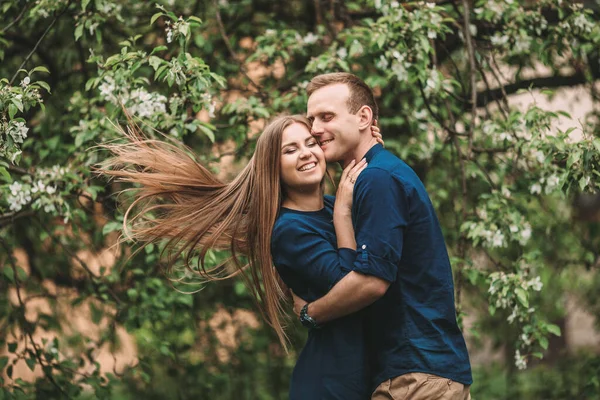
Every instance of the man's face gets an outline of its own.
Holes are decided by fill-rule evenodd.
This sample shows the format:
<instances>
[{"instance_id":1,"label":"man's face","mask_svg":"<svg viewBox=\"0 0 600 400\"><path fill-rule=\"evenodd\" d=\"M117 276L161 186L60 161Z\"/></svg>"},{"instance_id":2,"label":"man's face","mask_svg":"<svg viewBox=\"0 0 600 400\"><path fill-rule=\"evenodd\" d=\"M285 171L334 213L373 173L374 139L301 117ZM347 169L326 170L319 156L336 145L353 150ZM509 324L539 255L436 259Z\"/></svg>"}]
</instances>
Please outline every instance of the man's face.
<instances>
[{"instance_id":1,"label":"man's face","mask_svg":"<svg viewBox=\"0 0 600 400\"><path fill-rule=\"evenodd\" d=\"M347 103L350 93L348 86L344 84L334 84L315 90L308 100L307 109L307 116L312 122L312 129L311 134L317 138L326 158L327 162L335 162L339 161L346 166L352 159L360 141L359 126L359 117L355 114L351 114L348 109Z\"/></svg>"}]
</instances>

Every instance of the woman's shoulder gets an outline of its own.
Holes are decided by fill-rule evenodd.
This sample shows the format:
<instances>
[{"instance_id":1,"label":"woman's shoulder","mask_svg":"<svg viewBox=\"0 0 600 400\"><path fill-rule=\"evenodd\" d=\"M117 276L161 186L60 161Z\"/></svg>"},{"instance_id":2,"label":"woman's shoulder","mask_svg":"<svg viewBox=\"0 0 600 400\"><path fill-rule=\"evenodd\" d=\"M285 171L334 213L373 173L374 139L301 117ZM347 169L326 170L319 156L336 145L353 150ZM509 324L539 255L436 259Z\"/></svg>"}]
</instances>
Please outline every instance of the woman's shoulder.
<instances>
[{"instance_id":1,"label":"woman's shoulder","mask_svg":"<svg viewBox=\"0 0 600 400\"><path fill-rule=\"evenodd\" d=\"M288 212L282 210L279 215L275 222L273 230L273 236L274 240L277 236L284 235L282 234L288 235L301 232L306 230L310 225L305 217L299 214Z\"/></svg>"}]
</instances>

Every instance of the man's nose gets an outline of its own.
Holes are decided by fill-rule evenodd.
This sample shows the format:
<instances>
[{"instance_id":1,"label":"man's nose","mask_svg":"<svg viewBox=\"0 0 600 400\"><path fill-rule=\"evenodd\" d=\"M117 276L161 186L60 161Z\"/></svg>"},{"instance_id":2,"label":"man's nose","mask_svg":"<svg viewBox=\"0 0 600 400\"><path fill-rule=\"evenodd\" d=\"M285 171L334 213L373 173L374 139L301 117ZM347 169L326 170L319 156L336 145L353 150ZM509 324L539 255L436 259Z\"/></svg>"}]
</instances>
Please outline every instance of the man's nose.
<instances>
[{"instance_id":1,"label":"man's nose","mask_svg":"<svg viewBox=\"0 0 600 400\"><path fill-rule=\"evenodd\" d=\"M320 123L316 121L314 121L311 128L311 134L314 136L319 136L323 134L323 130Z\"/></svg>"}]
</instances>

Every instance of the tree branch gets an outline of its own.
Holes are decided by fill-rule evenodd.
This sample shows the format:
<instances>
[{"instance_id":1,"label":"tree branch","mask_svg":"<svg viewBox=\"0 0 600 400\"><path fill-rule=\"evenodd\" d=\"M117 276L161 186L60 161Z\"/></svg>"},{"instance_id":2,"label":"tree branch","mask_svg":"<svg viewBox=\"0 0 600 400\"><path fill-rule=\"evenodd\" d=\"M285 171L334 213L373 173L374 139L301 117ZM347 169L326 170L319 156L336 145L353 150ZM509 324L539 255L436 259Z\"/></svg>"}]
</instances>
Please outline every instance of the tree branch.
<instances>
[{"instance_id":1,"label":"tree branch","mask_svg":"<svg viewBox=\"0 0 600 400\"><path fill-rule=\"evenodd\" d=\"M483 107L493 101L500 100L506 95L514 94L521 89L536 88L556 88L566 86L573 86L588 83L584 75L580 73L576 73L570 76L562 76L542 77L525 80L505 85L498 88L477 93L477 107Z\"/></svg>"},{"instance_id":2,"label":"tree branch","mask_svg":"<svg viewBox=\"0 0 600 400\"><path fill-rule=\"evenodd\" d=\"M219 9L219 6L217 0L214 0L213 2L217 19L217 23L220 33L225 44L231 56L238 65L243 75L249 80L250 84L256 88L263 101L266 97L262 90L262 87L255 82L247 73L247 70L243 63L233 49L224 27Z\"/></svg>"},{"instance_id":3,"label":"tree branch","mask_svg":"<svg viewBox=\"0 0 600 400\"><path fill-rule=\"evenodd\" d=\"M58 20L67 10L71 4L72 0L69 1L62 11L57 15L54 18L50 24L45 31L38 40L34 47L24 60L11 79L8 85L12 85L18 75L20 70L24 67L36 51L38 47L54 25Z\"/></svg>"}]
</instances>

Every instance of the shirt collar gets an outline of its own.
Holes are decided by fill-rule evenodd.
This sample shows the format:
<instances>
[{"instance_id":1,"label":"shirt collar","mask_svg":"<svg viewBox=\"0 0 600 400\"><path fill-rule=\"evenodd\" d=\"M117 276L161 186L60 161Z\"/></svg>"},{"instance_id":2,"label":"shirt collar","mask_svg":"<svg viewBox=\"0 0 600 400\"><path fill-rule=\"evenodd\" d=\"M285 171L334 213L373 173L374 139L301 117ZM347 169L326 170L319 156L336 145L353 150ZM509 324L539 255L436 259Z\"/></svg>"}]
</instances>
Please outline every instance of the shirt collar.
<instances>
[{"instance_id":1,"label":"shirt collar","mask_svg":"<svg viewBox=\"0 0 600 400\"><path fill-rule=\"evenodd\" d=\"M372 159L373 159L373 157L384 149L382 145L379 143L377 143L368 150L364 157L369 164Z\"/></svg>"}]
</instances>

